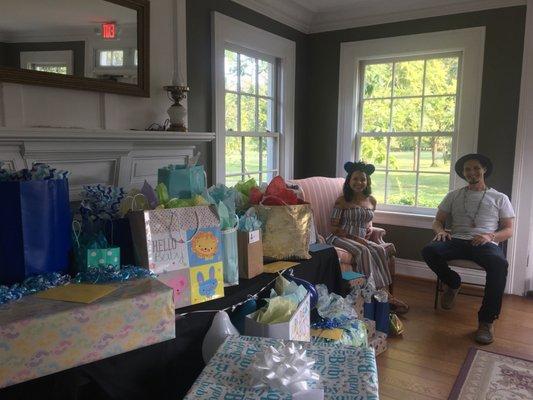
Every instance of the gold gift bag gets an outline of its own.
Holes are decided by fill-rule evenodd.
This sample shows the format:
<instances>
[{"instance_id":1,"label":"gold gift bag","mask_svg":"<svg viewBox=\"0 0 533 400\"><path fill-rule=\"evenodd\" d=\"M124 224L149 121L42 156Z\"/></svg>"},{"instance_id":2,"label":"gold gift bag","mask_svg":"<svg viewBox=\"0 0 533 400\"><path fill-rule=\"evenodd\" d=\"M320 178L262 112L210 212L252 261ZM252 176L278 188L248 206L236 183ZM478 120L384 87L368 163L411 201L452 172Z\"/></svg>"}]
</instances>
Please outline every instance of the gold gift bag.
<instances>
[{"instance_id":1,"label":"gold gift bag","mask_svg":"<svg viewBox=\"0 0 533 400\"><path fill-rule=\"evenodd\" d=\"M309 204L302 204L300 205L284 205L280 206L260 205L256 206L258 216L263 225L263 251L264 257L277 260L300 259L307 259L311 258L309 251L310 234L312 210Z\"/></svg>"}]
</instances>

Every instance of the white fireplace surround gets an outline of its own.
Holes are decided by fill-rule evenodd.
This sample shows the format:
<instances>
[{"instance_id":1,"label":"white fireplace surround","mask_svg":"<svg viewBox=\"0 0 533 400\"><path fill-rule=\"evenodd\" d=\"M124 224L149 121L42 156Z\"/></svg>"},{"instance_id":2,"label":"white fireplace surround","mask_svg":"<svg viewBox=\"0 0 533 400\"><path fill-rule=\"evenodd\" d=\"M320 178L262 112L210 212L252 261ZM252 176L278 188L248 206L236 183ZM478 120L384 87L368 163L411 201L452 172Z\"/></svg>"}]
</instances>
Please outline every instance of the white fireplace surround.
<instances>
[{"instance_id":1,"label":"white fireplace surround","mask_svg":"<svg viewBox=\"0 0 533 400\"><path fill-rule=\"evenodd\" d=\"M146 179L152 185L157 184L157 168L170 164L184 164L187 157L195 154L195 145L202 142L211 142L214 138L214 133L192 133L145 131L33 128L0 128L0 160L8 169L15 170L30 168L32 164L39 162L46 163L56 168L71 171L69 181L71 202L78 200L83 185L92 184L103 184L123 187L127 190L140 187Z\"/></svg>"}]
</instances>

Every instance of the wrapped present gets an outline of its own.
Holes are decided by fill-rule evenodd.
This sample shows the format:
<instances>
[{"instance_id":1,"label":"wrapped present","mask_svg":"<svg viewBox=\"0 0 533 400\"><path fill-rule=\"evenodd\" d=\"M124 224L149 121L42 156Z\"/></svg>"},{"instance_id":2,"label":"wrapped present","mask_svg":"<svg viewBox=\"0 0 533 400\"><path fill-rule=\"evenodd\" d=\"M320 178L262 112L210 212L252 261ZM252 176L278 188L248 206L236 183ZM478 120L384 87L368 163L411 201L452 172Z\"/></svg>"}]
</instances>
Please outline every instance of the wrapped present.
<instances>
[{"instance_id":1,"label":"wrapped present","mask_svg":"<svg viewBox=\"0 0 533 400\"><path fill-rule=\"evenodd\" d=\"M230 336L220 347L191 388L185 398L187 400L198 400L207 399L211 400L234 399L250 400L255 399L268 399L291 400L291 392L265 385L254 385L251 373L257 356L271 348L278 349L284 345L290 345L291 342L276 339L244 336ZM299 343L306 352L306 357L313 361L312 370L320 376L320 381L309 380L308 385L309 389L324 388L324 398L372 400L378 399L378 377L374 350L366 347L357 348L348 346L344 347L329 343Z\"/></svg>"},{"instance_id":2,"label":"wrapped present","mask_svg":"<svg viewBox=\"0 0 533 400\"><path fill-rule=\"evenodd\" d=\"M367 281L365 275L357 272L351 271L344 271L343 270L342 275L343 280L347 281L351 289L352 288L361 288L365 285Z\"/></svg>"},{"instance_id":3,"label":"wrapped present","mask_svg":"<svg viewBox=\"0 0 533 400\"><path fill-rule=\"evenodd\" d=\"M170 339L175 338L175 317L171 290L155 279L147 278L120 283L114 292L89 304L44 299L36 296L27 296L18 301L0 305L0 387L5 387L115 355Z\"/></svg>"},{"instance_id":4,"label":"wrapped present","mask_svg":"<svg viewBox=\"0 0 533 400\"><path fill-rule=\"evenodd\" d=\"M380 355L382 353L387 350L388 346L387 343L387 334L377 331L379 332L376 332L375 336L369 340L369 346L374 349L376 356Z\"/></svg>"},{"instance_id":5,"label":"wrapped present","mask_svg":"<svg viewBox=\"0 0 533 400\"><path fill-rule=\"evenodd\" d=\"M87 267L98 267L111 265L114 266L120 266L120 247L110 247L112 248L88 249L87 252Z\"/></svg>"}]
</instances>

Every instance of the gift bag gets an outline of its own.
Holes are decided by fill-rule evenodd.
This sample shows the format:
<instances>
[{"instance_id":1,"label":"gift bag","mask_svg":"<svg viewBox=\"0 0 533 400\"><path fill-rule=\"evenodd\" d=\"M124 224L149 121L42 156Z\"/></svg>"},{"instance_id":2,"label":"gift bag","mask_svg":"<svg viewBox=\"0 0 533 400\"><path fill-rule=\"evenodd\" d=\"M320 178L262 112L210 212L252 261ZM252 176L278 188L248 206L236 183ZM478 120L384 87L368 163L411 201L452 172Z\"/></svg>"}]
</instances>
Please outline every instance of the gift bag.
<instances>
[{"instance_id":1,"label":"gift bag","mask_svg":"<svg viewBox=\"0 0 533 400\"><path fill-rule=\"evenodd\" d=\"M135 265L135 254L129 218L118 218L116 219L108 220L105 224L105 235L110 245L120 248L120 258L122 265Z\"/></svg>"},{"instance_id":2,"label":"gift bag","mask_svg":"<svg viewBox=\"0 0 533 400\"><path fill-rule=\"evenodd\" d=\"M230 228L222 231L223 267L223 272L224 284L227 286L233 286L239 284L238 243L237 242L237 228Z\"/></svg>"},{"instance_id":3,"label":"gift bag","mask_svg":"<svg viewBox=\"0 0 533 400\"><path fill-rule=\"evenodd\" d=\"M311 218L312 212L309 204L301 204L297 205L260 205L256 206L258 216L262 223L263 235L263 256L276 260L301 259L307 259L311 258L309 253L310 231Z\"/></svg>"},{"instance_id":4,"label":"gift bag","mask_svg":"<svg viewBox=\"0 0 533 400\"><path fill-rule=\"evenodd\" d=\"M68 179L49 179L11 182L0 182L0 191L3 203L0 212L0 283L9 285L23 280L28 276L50 272L67 272L69 264L69 252L71 248L71 214L69 201Z\"/></svg>"},{"instance_id":5,"label":"gift bag","mask_svg":"<svg viewBox=\"0 0 533 400\"><path fill-rule=\"evenodd\" d=\"M185 165L171 165L158 169L158 183L163 183L167 187L170 198L190 198L194 195L198 195L202 194L207 185L207 178L203 166L186 167Z\"/></svg>"},{"instance_id":6,"label":"gift bag","mask_svg":"<svg viewBox=\"0 0 533 400\"><path fill-rule=\"evenodd\" d=\"M239 277L246 279L250 279L262 273L264 269L263 260L263 247L261 237L261 230L255 230L250 232L246 231L238 231L238 242L239 264Z\"/></svg>"},{"instance_id":7,"label":"gift bag","mask_svg":"<svg viewBox=\"0 0 533 400\"><path fill-rule=\"evenodd\" d=\"M381 302L372 297L371 302L364 302L364 317L375 321L376 325L376 330L388 334L389 330L389 323L390 325L389 316L390 308L388 302Z\"/></svg>"},{"instance_id":8,"label":"gift bag","mask_svg":"<svg viewBox=\"0 0 533 400\"><path fill-rule=\"evenodd\" d=\"M181 307L218 298L224 295L223 283L222 240L218 216L214 207L210 206L198 206L169 209L135 211L128 214L138 264L151 270L158 275L159 279L174 289L175 307Z\"/></svg>"}]
</instances>

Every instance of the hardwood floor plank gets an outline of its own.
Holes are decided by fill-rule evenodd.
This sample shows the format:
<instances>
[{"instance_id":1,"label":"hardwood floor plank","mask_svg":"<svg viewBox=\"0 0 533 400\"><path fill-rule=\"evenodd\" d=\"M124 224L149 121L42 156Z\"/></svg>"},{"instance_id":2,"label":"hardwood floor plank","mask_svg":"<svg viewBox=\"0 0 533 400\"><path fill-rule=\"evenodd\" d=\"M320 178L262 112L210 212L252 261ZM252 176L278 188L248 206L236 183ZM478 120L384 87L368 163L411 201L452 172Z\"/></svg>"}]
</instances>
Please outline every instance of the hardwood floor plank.
<instances>
[{"instance_id":1,"label":"hardwood floor plank","mask_svg":"<svg viewBox=\"0 0 533 400\"><path fill-rule=\"evenodd\" d=\"M477 326L477 312L481 303L481 297L460 295L453 310L433 310L434 282L410 278L398 277L395 283L395 296L407 302L411 308L408 314L401 318L405 327L404 337L388 338L389 349L377 358L381 399L407 400L438 399L446 399L453 385L470 347L477 346L474 340L474 333ZM494 343L483 348L488 350L508 352L528 358L533 358L533 299L516 296L505 295L500 319L495 323L496 339Z\"/></svg>"}]
</instances>

